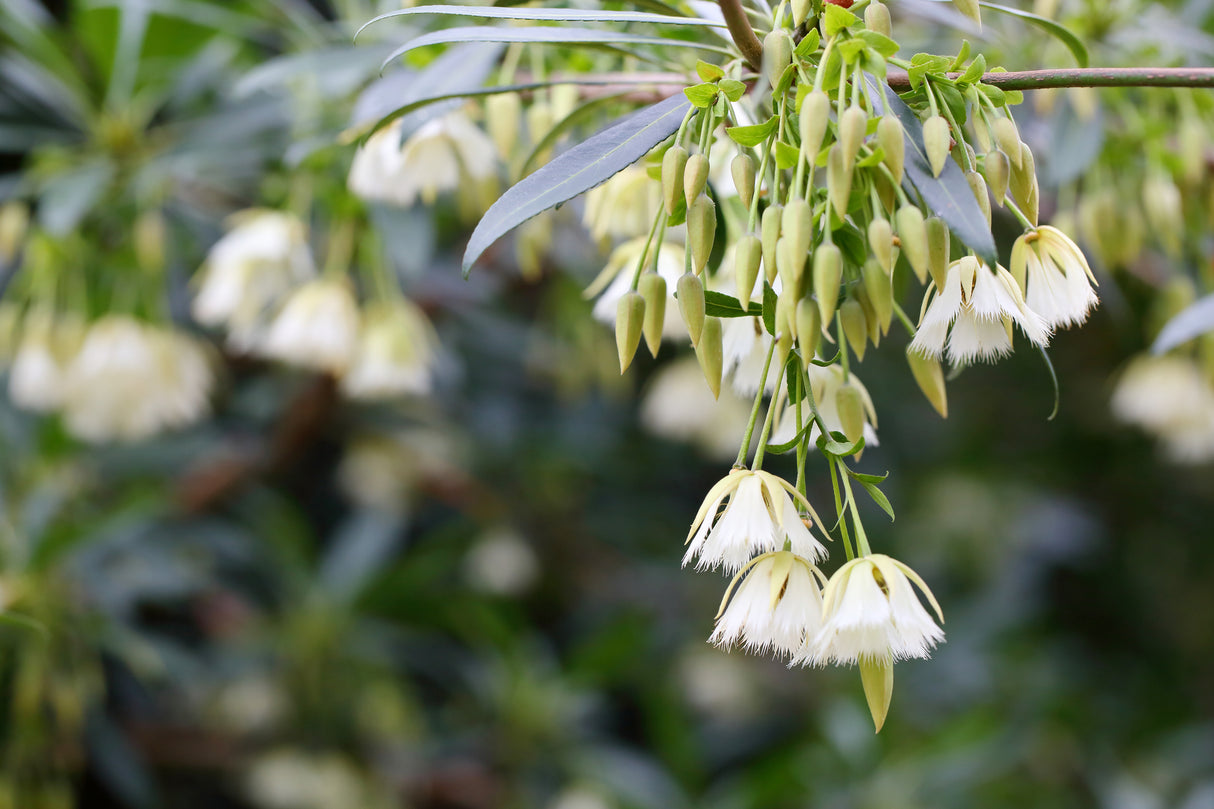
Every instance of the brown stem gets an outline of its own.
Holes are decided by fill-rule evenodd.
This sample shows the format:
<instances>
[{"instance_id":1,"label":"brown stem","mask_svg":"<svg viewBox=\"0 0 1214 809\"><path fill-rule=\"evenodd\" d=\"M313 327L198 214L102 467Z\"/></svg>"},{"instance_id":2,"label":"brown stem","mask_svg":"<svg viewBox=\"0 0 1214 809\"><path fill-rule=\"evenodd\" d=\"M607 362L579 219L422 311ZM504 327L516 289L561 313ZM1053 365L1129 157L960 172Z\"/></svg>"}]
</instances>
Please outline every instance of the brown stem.
<instances>
[{"instance_id":1,"label":"brown stem","mask_svg":"<svg viewBox=\"0 0 1214 809\"><path fill-rule=\"evenodd\" d=\"M740 0L719 0L719 5L732 38L749 65L756 70L760 70L762 63L763 47L752 28Z\"/></svg>"},{"instance_id":2,"label":"brown stem","mask_svg":"<svg viewBox=\"0 0 1214 809\"><path fill-rule=\"evenodd\" d=\"M1052 69L984 74L982 82L1008 90L1025 90L1070 87L1183 87L1214 88L1214 68L1084 68L1080 69ZM905 72L891 71L886 78L891 88L899 92L911 90L909 78ZM962 74L950 73L948 78L956 78Z\"/></svg>"}]
</instances>

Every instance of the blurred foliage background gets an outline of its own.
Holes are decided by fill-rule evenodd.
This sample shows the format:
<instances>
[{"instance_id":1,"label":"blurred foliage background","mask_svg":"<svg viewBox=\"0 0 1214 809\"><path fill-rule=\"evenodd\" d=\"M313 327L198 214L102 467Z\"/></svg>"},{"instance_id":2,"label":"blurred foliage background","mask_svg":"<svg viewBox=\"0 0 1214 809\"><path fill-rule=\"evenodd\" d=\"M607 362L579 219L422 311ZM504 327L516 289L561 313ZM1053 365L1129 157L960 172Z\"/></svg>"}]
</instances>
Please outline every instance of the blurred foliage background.
<instances>
[{"instance_id":1,"label":"blurred foliage background","mask_svg":"<svg viewBox=\"0 0 1214 809\"><path fill-rule=\"evenodd\" d=\"M291 209L309 225L317 255L343 216L364 225L406 292L431 318L442 346L431 393L369 404L339 396L333 380L213 346L220 375L209 419L141 442L88 444L59 419L0 402L0 807L483 808L1078 807L1207 809L1214 795L1214 467L1172 464L1147 437L1115 423L1108 404L1118 370L1148 343L1164 309L1206 288L1210 258L1210 99L1172 91L1033 94L1016 114L1043 167L1044 210L1081 219L1084 199L1113 199L1115 210L1083 234L1101 281L1102 306L1085 329L1059 335L1051 352L1063 389L1055 420L1048 372L1030 352L957 377L946 422L920 397L896 345L871 356L865 375L881 416L881 446L865 451L865 470L887 471L897 522L871 509L873 540L927 577L944 606L948 641L932 659L898 666L898 700L883 733L874 737L855 672L797 670L706 645L722 582L680 571L681 541L700 498L729 461L643 429L637 397L677 353L669 348L618 377L611 331L592 321L581 291L604 262L569 206L555 217L536 280L524 281L508 248L462 283L457 261L478 203L449 197L403 209L361 202L346 190L357 98L370 85L398 93L433 54L379 77L379 64L406 29L351 34L382 7L359 0L5 1L0 17L0 196L29 205L31 225L4 256L6 300L19 300L36 257L88 281L92 317L134 289L143 307L190 333L191 278L235 211L258 207ZM1214 2L1038 3L1082 34L1097 64L1209 64L1214 52ZM1175 125L1185 108L1205 159L1184 183L1183 248L1141 223L1138 247L1107 256L1098 228L1140 221L1143 177L1186 173ZM1007 20L990 23L981 44L1012 70L1059 62L1066 52ZM957 18L931 2L891 3L912 49L955 48ZM155 214L162 260L138 255L137 223ZM827 501L825 477L809 483Z\"/></svg>"}]
</instances>

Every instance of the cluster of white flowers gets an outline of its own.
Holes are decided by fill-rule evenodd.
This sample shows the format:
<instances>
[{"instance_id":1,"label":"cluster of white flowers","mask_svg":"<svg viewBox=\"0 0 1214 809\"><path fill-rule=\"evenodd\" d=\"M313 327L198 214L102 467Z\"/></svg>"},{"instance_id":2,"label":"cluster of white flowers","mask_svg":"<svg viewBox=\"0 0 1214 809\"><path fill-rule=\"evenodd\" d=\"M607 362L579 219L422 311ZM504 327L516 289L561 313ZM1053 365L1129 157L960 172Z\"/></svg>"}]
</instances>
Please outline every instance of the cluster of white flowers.
<instances>
[{"instance_id":1,"label":"cluster of white flowers","mask_svg":"<svg viewBox=\"0 0 1214 809\"><path fill-rule=\"evenodd\" d=\"M1214 381L1198 362L1180 353L1165 356L1143 355L1132 360L1120 375L1112 399L1112 410L1121 421L1138 426L1159 438L1168 458L1179 463L1203 463L1214 458Z\"/></svg>"}]
</instances>

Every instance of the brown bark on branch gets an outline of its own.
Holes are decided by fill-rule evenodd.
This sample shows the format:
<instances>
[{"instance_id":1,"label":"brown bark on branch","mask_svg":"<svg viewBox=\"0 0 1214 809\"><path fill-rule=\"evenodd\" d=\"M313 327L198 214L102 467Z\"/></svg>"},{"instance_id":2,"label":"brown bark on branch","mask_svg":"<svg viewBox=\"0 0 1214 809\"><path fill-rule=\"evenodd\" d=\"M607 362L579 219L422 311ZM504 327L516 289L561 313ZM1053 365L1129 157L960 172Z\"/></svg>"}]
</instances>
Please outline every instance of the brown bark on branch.
<instances>
[{"instance_id":1,"label":"brown bark on branch","mask_svg":"<svg viewBox=\"0 0 1214 809\"><path fill-rule=\"evenodd\" d=\"M762 65L763 47L752 28L740 0L718 0L724 18L731 36L733 40L748 63L754 70L760 70Z\"/></svg>"}]
</instances>

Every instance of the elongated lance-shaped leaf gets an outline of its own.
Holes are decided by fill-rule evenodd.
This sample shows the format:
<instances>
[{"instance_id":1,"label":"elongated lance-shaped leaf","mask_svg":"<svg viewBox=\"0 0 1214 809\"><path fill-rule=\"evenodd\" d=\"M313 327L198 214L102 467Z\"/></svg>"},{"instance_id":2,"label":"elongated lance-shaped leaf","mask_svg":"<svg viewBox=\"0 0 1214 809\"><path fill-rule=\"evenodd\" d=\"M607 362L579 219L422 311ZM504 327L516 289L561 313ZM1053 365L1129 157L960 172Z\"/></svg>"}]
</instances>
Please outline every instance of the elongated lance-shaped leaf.
<instances>
[{"instance_id":1,"label":"elongated lance-shaped leaf","mask_svg":"<svg viewBox=\"0 0 1214 809\"><path fill-rule=\"evenodd\" d=\"M481 18L541 21L602 22L639 23L677 25L694 25L710 27L726 27L725 22L697 17L679 16L632 11L589 10L560 8L501 7L479 6L428 5L392 11L375 17L359 28L355 36L367 27L382 20L401 16L423 14L467 16Z\"/></svg>"},{"instance_id":2,"label":"elongated lance-shaped leaf","mask_svg":"<svg viewBox=\"0 0 1214 809\"><path fill-rule=\"evenodd\" d=\"M604 130L559 156L506 191L481 219L470 238L463 259L463 273L466 278L473 264L486 249L505 233L527 220L600 184L639 159L678 129L690 105L683 94L679 93L651 106Z\"/></svg>"},{"instance_id":3,"label":"elongated lance-shaped leaf","mask_svg":"<svg viewBox=\"0 0 1214 809\"><path fill-rule=\"evenodd\" d=\"M617 31L562 27L520 27L468 26L435 31L416 37L395 50L384 62L385 68L396 59L413 50L431 45L459 42L510 42L599 45L648 45L666 47L686 47L732 55L728 48L695 41L631 34Z\"/></svg>"},{"instance_id":4,"label":"elongated lance-shaped leaf","mask_svg":"<svg viewBox=\"0 0 1214 809\"><path fill-rule=\"evenodd\" d=\"M922 127L918 117L886 84L866 74L867 92L875 110L881 113L887 105L903 126L905 142L905 171L904 184L910 184L916 189L930 209L946 223L954 235L993 268L999 259L993 236L971 188L963 173L954 161L947 160L938 178L934 175L924 145Z\"/></svg>"},{"instance_id":5,"label":"elongated lance-shaped leaf","mask_svg":"<svg viewBox=\"0 0 1214 809\"><path fill-rule=\"evenodd\" d=\"M988 2L980 2L981 7L1020 18L1028 21L1042 28L1058 39L1069 49L1081 68L1086 68L1090 62L1087 50L1082 41L1074 33L1064 26L1051 19L1016 8Z\"/></svg>"},{"instance_id":6,"label":"elongated lance-shaped leaf","mask_svg":"<svg viewBox=\"0 0 1214 809\"><path fill-rule=\"evenodd\" d=\"M1160 332L1151 348L1152 353L1158 355L1165 353L1169 350L1203 334L1214 331L1214 293L1200 299L1170 319Z\"/></svg>"}]
</instances>

